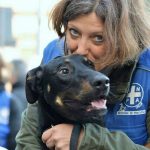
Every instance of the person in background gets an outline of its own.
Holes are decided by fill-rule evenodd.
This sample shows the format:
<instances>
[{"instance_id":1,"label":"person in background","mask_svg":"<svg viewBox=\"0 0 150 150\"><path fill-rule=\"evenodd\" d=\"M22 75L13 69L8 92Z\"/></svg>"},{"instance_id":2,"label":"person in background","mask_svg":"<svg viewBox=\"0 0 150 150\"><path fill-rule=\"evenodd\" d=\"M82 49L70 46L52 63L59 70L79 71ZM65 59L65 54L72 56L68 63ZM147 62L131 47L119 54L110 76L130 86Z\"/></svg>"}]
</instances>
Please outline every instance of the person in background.
<instances>
[{"instance_id":1,"label":"person in background","mask_svg":"<svg viewBox=\"0 0 150 150\"><path fill-rule=\"evenodd\" d=\"M8 136L8 149L10 150L14 150L16 146L15 138L17 133L19 130L21 122L21 115L23 111L24 111L27 106L27 102L25 94L25 79L27 71L27 67L24 61L20 59L18 59L10 62L11 66L11 77L10 81L12 85L12 89L11 94L13 98L10 105L10 113L9 122L10 132Z\"/></svg>"},{"instance_id":2,"label":"person in background","mask_svg":"<svg viewBox=\"0 0 150 150\"><path fill-rule=\"evenodd\" d=\"M91 60L95 65L96 70L105 73L110 79L110 92L107 104L108 112L104 119L106 127L104 128L97 124L88 123L86 124L82 124L78 140L78 149L85 150L133 150L145 150L149 147L150 123L150 113L149 109L150 99L150 47L150 25L148 21L150 20L146 14L144 1L138 0L60 0L52 12L51 16L53 26L60 38L64 37L64 39L61 49L58 45L62 42L58 40L49 44L44 51L43 60L42 62L46 63L54 57L50 54L56 53L59 55L63 46L64 48L64 55L75 54L77 53L84 56ZM42 137L39 136L37 104L29 105L23 115L21 128L16 138L17 144L16 150L24 149L41 150L40 144L43 141L49 149L53 148L57 150L69 150L70 146L70 142L74 136L76 125L66 124L61 124L54 126L43 133Z\"/></svg>"},{"instance_id":3,"label":"person in background","mask_svg":"<svg viewBox=\"0 0 150 150\"><path fill-rule=\"evenodd\" d=\"M1 55L0 56L0 146L3 147L7 148L8 144L8 140L7 139L10 131L9 124L10 109L11 97L9 92L5 89L5 85L7 81L7 77L5 76L8 68L7 68L5 63Z\"/></svg>"},{"instance_id":4,"label":"person in background","mask_svg":"<svg viewBox=\"0 0 150 150\"><path fill-rule=\"evenodd\" d=\"M12 90L12 94L16 96L19 100L18 104L19 103L20 103L21 113L27 106L27 102L25 92L25 80L27 71L27 67L25 62L24 61L20 59L15 59L17 60L14 60L10 62L12 66L11 75Z\"/></svg>"}]
</instances>

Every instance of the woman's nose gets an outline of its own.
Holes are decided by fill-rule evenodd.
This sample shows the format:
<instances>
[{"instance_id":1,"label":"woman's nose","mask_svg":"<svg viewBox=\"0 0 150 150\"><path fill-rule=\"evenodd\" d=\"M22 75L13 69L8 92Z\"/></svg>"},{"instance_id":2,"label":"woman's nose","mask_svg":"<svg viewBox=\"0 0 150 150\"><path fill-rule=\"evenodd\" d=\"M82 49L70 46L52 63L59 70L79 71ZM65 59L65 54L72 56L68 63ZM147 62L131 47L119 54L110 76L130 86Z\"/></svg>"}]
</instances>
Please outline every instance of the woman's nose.
<instances>
[{"instance_id":1,"label":"woman's nose","mask_svg":"<svg viewBox=\"0 0 150 150\"><path fill-rule=\"evenodd\" d=\"M89 48L88 43L86 39L81 39L78 41L77 50L76 48L76 53L82 55L87 55L89 51Z\"/></svg>"}]
</instances>

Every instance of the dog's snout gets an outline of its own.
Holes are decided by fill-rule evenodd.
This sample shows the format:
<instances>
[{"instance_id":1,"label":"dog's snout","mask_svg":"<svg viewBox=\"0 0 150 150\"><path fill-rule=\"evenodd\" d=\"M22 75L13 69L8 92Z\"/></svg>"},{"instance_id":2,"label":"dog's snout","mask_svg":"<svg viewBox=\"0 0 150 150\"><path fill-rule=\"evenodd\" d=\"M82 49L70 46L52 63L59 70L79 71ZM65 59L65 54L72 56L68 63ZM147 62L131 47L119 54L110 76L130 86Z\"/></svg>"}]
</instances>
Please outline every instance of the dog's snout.
<instances>
[{"instance_id":1,"label":"dog's snout","mask_svg":"<svg viewBox=\"0 0 150 150\"><path fill-rule=\"evenodd\" d=\"M108 77L103 75L104 76L96 76L93 81L93 86L97 88L98 89L105 87L107 87L105 88L109 87L109 78Z\"/></svg>"}]
</instances>

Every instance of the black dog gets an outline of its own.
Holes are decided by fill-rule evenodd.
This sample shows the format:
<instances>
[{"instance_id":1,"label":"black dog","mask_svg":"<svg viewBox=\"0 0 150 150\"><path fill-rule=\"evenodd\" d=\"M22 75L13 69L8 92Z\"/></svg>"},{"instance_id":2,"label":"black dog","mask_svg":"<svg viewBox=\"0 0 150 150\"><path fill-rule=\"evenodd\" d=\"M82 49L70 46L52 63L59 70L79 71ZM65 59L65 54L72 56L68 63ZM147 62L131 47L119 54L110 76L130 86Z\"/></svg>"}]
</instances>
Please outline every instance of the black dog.
<instances>
[{"instance_id":1,"label":"black dog","mask_svg":"<svg viewBox=\"0 0 150 150\"><path fill-rule=\"evenodd\" d=\"M95 71L93 63L86 58L82 56L76 54L76 55L65 56L56 58L46 65L38 67L28 72L26 80L26 94L28 102L32 104L38 100L39 110L39 115L41 132L48 128L52 125L63 123L74 123L72 124L81 123L92 122L100 124L102 123L102 117L106 112L106 98L108 94L109 90L109 79L103 74L99 72Z\"/></svg>"}]
</instances>

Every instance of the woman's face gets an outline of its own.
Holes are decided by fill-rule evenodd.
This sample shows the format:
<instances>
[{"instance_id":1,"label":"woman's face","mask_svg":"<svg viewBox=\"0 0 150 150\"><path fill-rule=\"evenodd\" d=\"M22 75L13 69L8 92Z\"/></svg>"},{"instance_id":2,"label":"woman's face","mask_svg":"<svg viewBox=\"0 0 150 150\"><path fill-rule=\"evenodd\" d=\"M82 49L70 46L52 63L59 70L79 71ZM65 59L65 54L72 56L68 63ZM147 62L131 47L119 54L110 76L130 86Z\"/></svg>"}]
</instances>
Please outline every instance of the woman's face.
<instances>
[{"instance_id":1,"label":"woman's face","mask_svg":"<svg viewBox=\"0 0 150 150\"><path fill-rule=\"evenodd\" d=\"M78 17L75 19L68 22L68 24L66 32L66 38L67 48L69 49L70 53L76 53L84 56L94 62L98 62L105 54L106 53L106 49L105 40L103 36L104 25L102 21L97 17L95 13L90 13L92 14L85 15ZM101 67L97 67L95 68L99 68Z\"/></svg>"}]
</instances>

